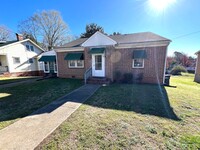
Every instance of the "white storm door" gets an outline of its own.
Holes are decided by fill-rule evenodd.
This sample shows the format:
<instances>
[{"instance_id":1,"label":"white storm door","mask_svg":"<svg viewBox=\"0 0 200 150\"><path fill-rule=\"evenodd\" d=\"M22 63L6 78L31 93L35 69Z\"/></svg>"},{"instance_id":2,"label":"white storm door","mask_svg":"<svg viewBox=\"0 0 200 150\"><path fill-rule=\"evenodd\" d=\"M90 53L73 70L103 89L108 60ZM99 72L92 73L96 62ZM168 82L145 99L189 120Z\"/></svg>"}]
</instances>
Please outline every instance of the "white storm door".
<instances>
[{"instance_id":1,"label":"white storm door","mask_svg":"<svg viewBox=\"0 0 200 150\"><path fill-rule=\"evenodd\" d=\"M92 76L97 77L105 77L105 54L92 54Z\"/></svg>"}]
</instances>

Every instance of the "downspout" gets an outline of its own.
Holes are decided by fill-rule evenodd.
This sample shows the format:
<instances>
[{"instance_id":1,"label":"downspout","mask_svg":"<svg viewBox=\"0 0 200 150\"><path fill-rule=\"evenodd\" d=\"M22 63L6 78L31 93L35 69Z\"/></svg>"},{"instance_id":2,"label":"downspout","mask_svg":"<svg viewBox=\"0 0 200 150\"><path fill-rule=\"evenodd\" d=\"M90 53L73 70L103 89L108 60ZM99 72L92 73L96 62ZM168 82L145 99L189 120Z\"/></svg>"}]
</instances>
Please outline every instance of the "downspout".
<instances>
[{"instance_id":1,"label":"downspout","mask_svg":"<svg viewBox=\"0 0 200 150\"><path fill-rule=\"evenodd\" d=\"M166 65L167 58L168 48L169 45L167 45L166 49L166 53L164 67L163 80L163 84L165 84L165 77Z\"/></svg>"},{"instance_id":2,"label":"downspout","mask_svg":"<svg viewBox=\"0 0 200 150\"><path fill-rule=\"evenodd\" d=\"M56 61L57 73L57 78L59 76L58 63L58 59L57 52L54 50L56 53Z\"/></svg>"}]
</instances>

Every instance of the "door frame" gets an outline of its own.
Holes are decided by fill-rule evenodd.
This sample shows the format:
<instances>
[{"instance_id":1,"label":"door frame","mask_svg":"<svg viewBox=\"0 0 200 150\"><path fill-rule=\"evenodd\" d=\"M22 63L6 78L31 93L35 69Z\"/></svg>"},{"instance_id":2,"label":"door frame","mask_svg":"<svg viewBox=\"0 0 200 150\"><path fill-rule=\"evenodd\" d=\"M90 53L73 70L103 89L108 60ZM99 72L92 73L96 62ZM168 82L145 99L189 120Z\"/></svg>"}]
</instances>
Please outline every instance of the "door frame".
<instances>
[{"instance_id":1,"label":"door frame","mask_svg":"<svg viewBox=\"0 0 200 150\"><path fill-rule=\"evenodd\" d=\"M92 76L95 77L105 77L105 53L100 53L102 54L92 54ZM95 70L95 56L98 56L96 55L101 55L102 60L101 58L102 62L102 70Z\"/></svg>"}]
</instances>

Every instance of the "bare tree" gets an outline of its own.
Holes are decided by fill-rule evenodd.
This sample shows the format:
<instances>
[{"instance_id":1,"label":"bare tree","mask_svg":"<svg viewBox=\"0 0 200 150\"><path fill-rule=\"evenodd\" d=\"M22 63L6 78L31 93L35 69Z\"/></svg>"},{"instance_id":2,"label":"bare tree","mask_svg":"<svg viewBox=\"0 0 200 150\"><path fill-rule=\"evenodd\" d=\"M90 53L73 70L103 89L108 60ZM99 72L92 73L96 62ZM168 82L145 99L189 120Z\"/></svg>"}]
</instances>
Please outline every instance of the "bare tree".
<instances>
[{"instance_id":1,"label":"bare tree","mask_svg":"<svg viewBox=\"0 0 200 150\"><path fill-rule=\"evenodd\" d=\"M5 26L4 25L0 25L0 41L6 41L10 38L11 34L10 30Z\"/></svg>"},{"instance_id":2,"label":"bare tree","mask_svg":"<svg viewBox=\"0 0 200 150\"><path fill-rule=\"evenodd\" d=\"M51 11L44 11L35 13L35 14L26 20L21 22L18 27L22 34L29 36L35 39L36 42L42 42L44 46L45 45L48 50L51 50L53 46L57 46L61 45L69 40L68 36L69 30L68 26L63 20L60 14L60 12L53 10L49 10Z\"/></svg>"}]
</instances>

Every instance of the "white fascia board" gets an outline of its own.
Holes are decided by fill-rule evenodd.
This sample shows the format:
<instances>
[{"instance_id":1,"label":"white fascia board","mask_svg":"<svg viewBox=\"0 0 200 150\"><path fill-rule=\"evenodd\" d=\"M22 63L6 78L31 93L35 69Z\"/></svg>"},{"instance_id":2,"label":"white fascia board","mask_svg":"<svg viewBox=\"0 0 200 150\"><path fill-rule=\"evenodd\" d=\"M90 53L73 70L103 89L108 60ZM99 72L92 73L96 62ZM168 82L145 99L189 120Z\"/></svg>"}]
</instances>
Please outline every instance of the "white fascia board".
<instances>
[{"instance_id":1,"label":"white fascia board","mask_svg":"<svg viewBox=\"0 0 200 150\"><path fill-rule=\"evenodd\" d=\"M170 43L170 41L160 41L156 42L143 42L139 43L127 44L119 44L115 46L116 49L127 48L136 48L151 47L166 46L168 46Z\"/></svg>"},{"instance_id":2,"label":"white fascia board","mask_svg":"<svg viewBox=\"0 0 200 150\"><path fill-rule=\"evenodd\" d=\"M73 52L80 51L84 51L84 48L83 47L69 48L63 48L65 47L61 48L55 49L54 48L55 52Z\"/></svg>"},{"instance_id":3,"label":"white fascia board","mask_svg":"<svg viewBox=\"0 0 200 150\"><path fill-rule=\"evenodd\" d=\"M12 46L17 44L29 41L30 42L42 51L44 51L44 49L43 49L31 40L30 39L26 39L24 40L23 40L10 44L0 47L0 49L2 49L6 47Z\"/></svg>"},{"instance_id":4,"label":"white fascia board","mask_svg":"<svg viewBox=\"0 0 200 150\"><path fill-rule=\"evenodd\" d=\"M118 43L109 37L98 31L94 34L83 43L82 42L81 46L86 47L92 47L101 46L99 45L104 46L115 45Z\"/></svg>"}]
</instances>

